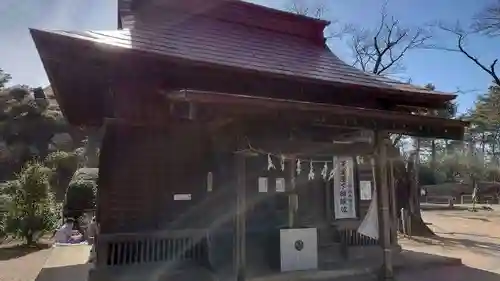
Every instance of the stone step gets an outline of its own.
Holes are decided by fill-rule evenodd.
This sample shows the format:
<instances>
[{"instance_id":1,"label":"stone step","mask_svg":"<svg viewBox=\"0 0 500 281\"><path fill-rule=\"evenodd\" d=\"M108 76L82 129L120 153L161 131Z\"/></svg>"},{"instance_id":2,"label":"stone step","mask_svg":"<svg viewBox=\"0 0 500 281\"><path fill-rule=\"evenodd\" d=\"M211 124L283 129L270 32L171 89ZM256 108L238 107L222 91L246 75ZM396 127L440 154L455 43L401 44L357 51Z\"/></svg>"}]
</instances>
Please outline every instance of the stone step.
<instances>
[{"instance_id":1,"label":"stone step","mask_svg":"<svg viewBox=\"0 0 500 281\"><path fill-rule=\"evenodd\" d=\"M318 245L318 265L320 269L331 269L335 268L335 264L337 264L345 260L344 256L342 253L342 246L340 243L336 243L330 242L322 245Z\"/></svg>"}]
</instances>

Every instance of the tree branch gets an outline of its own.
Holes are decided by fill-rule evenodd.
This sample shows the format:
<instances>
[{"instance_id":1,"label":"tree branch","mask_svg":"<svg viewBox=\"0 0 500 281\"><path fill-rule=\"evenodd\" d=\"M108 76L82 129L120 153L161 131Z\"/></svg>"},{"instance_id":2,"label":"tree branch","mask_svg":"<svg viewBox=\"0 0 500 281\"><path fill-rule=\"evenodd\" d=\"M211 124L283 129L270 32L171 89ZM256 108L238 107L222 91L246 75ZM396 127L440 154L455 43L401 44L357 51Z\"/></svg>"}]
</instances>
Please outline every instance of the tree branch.
<instances>
[{"instance_id":1,"label":"tree branch","mask_svg":"<svg viewBox=\"0 0 500 281\"><path fill-rule=\"evenodd\" d=\"M326 10L325 3L322 1L318 1L312 12L303 0L291 0L290 2L290 6L288 10L292 12L300 15L312 17L317 19L322 18Z\"/></svg>"},{"instance_id":2,"label":"tree branch","mask_svg":"<svg viewBox=\"0 0 500 281\"><path fill-rule=\"evenodd\" d=\"M500 0L498 0L493 3L487 6L479 13L475 15L473 24L471 26L472 30L475 32L494 37L500 35Z\"/></svg>"},{"instance_id":3,"label":"tree branch","mask_svg":"<svg viewBox=\"0 0 500 281\"><path fill-rule=\"evenodd\" d=\"M387 3L386 1L381 11L380 21L376 29L370 30L359 28L354 28L348 33L351 37L351 45L354 66L377 75L387 74L389 71L393 72L398 69L402 68L402 61L405 55L409 50L422 47L426 41L432 37L428 34L426 34L424 30L420 28L414 29L402 27L400 21L393 17L388 17L386 10Z\"/></svg>"},{"instance_id":4,"label":"tree branch","mask_svg":"<svg viewBox=\"0 0 500 281\"><path fill-rule=\"evenodd\" d=\"M462 30L458 24L453 28L448 27L442 24L438 24L438 28L442 30L452 34L456 36L457 42L457 48L451 48L435 46L430 46L426 48L442 50L446 51L459 52L461 53L475 64L481 69L493 78L495 84L500 86L500 79L496 71L496 67L498 59L493 60L493 61L489 66L481 62L478 57L471 54L465 47L465 41L468 35L464 30Z\"/></svg>"}]
</instances>

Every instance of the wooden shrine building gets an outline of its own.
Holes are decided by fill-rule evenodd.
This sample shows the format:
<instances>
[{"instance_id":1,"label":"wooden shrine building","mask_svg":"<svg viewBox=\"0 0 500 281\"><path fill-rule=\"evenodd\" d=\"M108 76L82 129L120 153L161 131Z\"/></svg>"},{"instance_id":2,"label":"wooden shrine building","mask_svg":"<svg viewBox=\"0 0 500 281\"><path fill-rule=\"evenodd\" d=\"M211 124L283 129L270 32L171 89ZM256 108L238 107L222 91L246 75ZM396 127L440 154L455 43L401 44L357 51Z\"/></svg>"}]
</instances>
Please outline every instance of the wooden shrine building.
<instances>
[{"instance_id":1,"label":"wooden shrine building","mask_svg":"<svg viewBox=\"0 0 500 281\"><path fill-rule=\"evenodd\" d=\"M395 210L387 172L388 135L399 132L412 136L462 139L465 122L411 114L418 108L440 109L456 96L431 91L360 71L344 63L328 49L323 34L327 22L235 0L120 0L118 9L119 29L107 31L47 31L32 29L31 33L58 101L67 120L75 126L104 127L104 139L101 147L97 215L100 231L97 241L97 261L90 280L139 280L136 274L166 274L184 266L200 267L231 280L242 280L283 270L281 231L289 229L313 229L317 240L314 252L319 269L335 269L357 260L380 266L384 260L384 274L392 275L391 260L397 241L394 229ZM371 202L361 182L377 188L379 239L375 240L356 232ZM372 156L375 161L373 178L370 161L361 162L359 156ZM305 246L298 238L294 245L298 252Z\"/></svg>"}]
</instances>

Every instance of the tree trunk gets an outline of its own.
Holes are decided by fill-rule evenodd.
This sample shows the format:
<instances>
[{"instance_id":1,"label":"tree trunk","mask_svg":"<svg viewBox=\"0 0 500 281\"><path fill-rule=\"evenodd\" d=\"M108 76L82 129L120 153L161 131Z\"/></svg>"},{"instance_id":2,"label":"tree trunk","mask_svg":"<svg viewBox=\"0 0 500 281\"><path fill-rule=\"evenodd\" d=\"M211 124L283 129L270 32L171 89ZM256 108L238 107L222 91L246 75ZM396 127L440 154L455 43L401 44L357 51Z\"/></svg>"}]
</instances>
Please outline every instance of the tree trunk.
<instances>
[{"instance_id":1,"label":"tree trunk","mask_svg":"<svg viewBox=\"0 0 500 281\"><path fill-rule=\"evenodd\" d=\"M414 204L410 205L412 209L410 210L412 214L416 215L419 217L421 216L420 209L420 191L419 172L420 154L421 142L420 138L416 138L416 143L417 143L413 161L414 162L412 174L413 174L412 185L412 191L411 196L414 197L409 200Z\"/></svg>"},{"instance_id":2,"label":"tree trunk","mask_svg":"<svg viewBox=\"0 0 500 281\"><path fill-rule=\"evenodd\" d=\"M408 216L403 220L412 227L402 229L406 229L405 235L430 237L435 236L434 232L426 225L421 216L420 201L420 190L418 182L418 167L417 169L420 146L420 140L417 139L417 148L414 155L409 160L406 166L404 162L400 161L394 165L395 170L394 173L396 180L396 193L398 214L398 218L401 219L400 209L405 209Z\"/></svg>"},{"instance_id":3,"label":"tree trunk","mask_svg":"<svg viewBox=\"0 0 500 281\"><path fill-rule=\"evenodd\" d=\"M436 150L436 143L434 139L432 140L431 141L431 167L432 171L435 171L436 169L436 161L437 163L436 157L437 159Z\"/></svg>"},{"instance_id":4,"label":"tree trunk","mask_svg":"<svg viewBox=\"0 0 500 281\"><path fill-rule=\"evenodd\" d=\"M485 148L486 140L485 133L482 133L481 138L481 148L482 154L484 157L485 153Z\"/></svg>"},{"instance_id":5,"label":"tree trunk","mask_svg":"<svg viewBox=\"0 0 500 281\"><path fill-rule=\"evenodd\" d=\"M497 167L499 163L498 162L498 156L496 152L496 137L492 142L493 143L491 145L493 162ZM495 173L494 180L495 182L496 180L496 175Z\"/></svg>"},{"instance_id":6,"label":"tree trunk","mask_svg":"<svg viewBox=\"0 0 500 281\"><path fill-rule=\"evenodd\" d=\"M24 237L26 241L26 245L30 246L34 244L35 240L34 242L34 235L32 234L34 234L31 230L27 230L29 231L26 231L24 235L26 237Z\"/></svg>"}]
</instances>

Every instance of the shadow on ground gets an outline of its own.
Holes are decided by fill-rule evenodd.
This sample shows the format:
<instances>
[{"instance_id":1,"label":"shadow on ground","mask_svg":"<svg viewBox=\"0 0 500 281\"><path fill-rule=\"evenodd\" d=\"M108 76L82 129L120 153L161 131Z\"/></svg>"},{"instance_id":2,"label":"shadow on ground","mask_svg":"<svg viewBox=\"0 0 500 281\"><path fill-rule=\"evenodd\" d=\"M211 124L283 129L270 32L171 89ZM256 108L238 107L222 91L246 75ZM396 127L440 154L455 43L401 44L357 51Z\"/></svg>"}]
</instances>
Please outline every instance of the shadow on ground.
<instances>
[{"instance_id":1,"label":"shadow on ground","mask_svg":"<svg viewBox=\"0 0 500 281\"><path fill-rule=\"evenodd\" d=\"M487 218L481 217L480 216L485 214L479 214L479 215L475 217L471 215L475 215L469 212L455 212L453 213L445 213L439 214L439 216L446 217L458 218L462 219L477 220L483 222L491 222L491 220Z\"/></svg>"},{"instance_id":2,"label":"shadow on ground","mask_svg":"<svg viewBox=\"0 0 500 281\"><path fill-rule=\"evenodd\" d=\"M484 238L489 239L499 239L500 241L500 236L495 236L479 234L474 233L474 234L462 232L454 232L436 231L435 233L439 235L461 235L466 236L466 235Z\"/></svg>"},{"instance_id":3,"label":"shadow on ground","mask_svg":"<svg viewBox=\"0 0 500 281\"><path fill-rule=\"evenodd\" d=\"M474 240L463 238L447 237L437 236L431 239L413 237L412 240L425 244L430 245L441 245L445 247L464 247L473 250L484 251L484 254L487 254L487 252L500 253L500 244L490 242Z\"/></svg>"},{"instance_id":4,"label":"shadow on ground","mask_svg":"<svg viewBox=\"0 0 500 281\"><path fill-rule=\"evenodd\" d=\"M490 272L474 268L468 267L464 265L459 265L455 266L449 266L434 268L416 272L417 271L405 271L401 272L396 275L398 281L444 281L442 280L451 281L468 281L472 280L489 281L496 281L500 280L500 275Z\"/></svg>"},{"instance_id":5,"label":"shadow on ground","mask_svg":"<svg viewBox=\"0 0 500 281\"><path fill-rule=\"evenodd\" d=\"M43 268L40 272L35 281L78 281L86 281L88 275L89 269L91 265L89 264L78 264L76 265L71 265L67 266L55 267Z\"/></svg>"},{"instance_id":6,"label":"shadow on ground","mask_svg":"<svg viewBox=\"0 0 500 281\"><path fill-rule=\"evenodd\" d=\"M46 249L50 247L50 245L41 243L39 244L33 245L31 246L15 244L13 245L8 245L0 247L0 261L2 261L19 258L24 256L41 250Z\"/></svg>"},{"instance_id":7,"label":"shadow on ground","mask_svg":"<svg viewBox=\"0 0 500 281\"><path fill-rule=\"evenodd\" d=\"M441 204L425 203L421 203L420 208L424 211L467 211L468 209L468 207L467 206L455 205L451 208L446 204Z\"/></svg>"}]
</instances>

